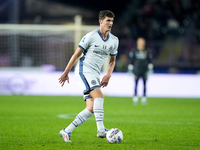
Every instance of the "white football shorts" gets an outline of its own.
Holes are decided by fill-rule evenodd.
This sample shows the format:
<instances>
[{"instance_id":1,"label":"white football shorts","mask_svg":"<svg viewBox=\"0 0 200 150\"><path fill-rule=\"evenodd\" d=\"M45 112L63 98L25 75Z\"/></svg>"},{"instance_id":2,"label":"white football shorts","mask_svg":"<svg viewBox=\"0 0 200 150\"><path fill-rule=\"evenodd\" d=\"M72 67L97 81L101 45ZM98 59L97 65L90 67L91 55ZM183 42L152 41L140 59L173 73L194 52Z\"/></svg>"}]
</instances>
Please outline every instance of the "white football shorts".
<instances>
[{"instance_id":1,"label":"white football shorts","mask_svg":"<svg viewBox=\"0 0 200 150\"><path fill-rule=\"evenodd\" d=\"M89 94L90 91L98 87L100 87L100 76L95 74L90 73L86 73L78 72L75 71L75 76L76 80L80 87L83 92L84 96L84 100L88 99L86 98L91 98L91 96Z\"/></svg>"}]
</instances>

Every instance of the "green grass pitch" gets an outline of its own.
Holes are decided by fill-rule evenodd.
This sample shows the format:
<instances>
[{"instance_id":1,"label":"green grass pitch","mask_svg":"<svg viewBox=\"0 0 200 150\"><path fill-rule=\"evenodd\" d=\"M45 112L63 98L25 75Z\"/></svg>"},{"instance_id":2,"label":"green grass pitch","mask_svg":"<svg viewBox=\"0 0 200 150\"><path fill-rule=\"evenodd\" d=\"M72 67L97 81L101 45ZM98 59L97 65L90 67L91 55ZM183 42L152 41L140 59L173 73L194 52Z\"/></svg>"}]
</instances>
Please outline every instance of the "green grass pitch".
<instances>
[{"instance_id":1,"label":"green grass pitch","mask_svg":"<svg viewBox=\"0 0 200 150\"><path fill-rule=\"evenodd\" d=\"M108 128L118 128L122 130L124 138L121 144L110 144L104 139L97 139L96 134L97 130L94 115L86 122L74 130L71 137L71 143L64 143L63 139L58 135L59 131L70 124L78 113L85 108L85 103L82 99L82 97L74 96L18 96L15 95L11 96L0 96L0 149L5 150L19 149L22 150L38 150L42 149L53 150L70 149L93 150L97 149L110 150L150 150L177 150L200 149L200 99L180 98L148 98L148 105L133 105L131 97L105 97L104 106L104 125Z\"/></svg>"}]
</instances>

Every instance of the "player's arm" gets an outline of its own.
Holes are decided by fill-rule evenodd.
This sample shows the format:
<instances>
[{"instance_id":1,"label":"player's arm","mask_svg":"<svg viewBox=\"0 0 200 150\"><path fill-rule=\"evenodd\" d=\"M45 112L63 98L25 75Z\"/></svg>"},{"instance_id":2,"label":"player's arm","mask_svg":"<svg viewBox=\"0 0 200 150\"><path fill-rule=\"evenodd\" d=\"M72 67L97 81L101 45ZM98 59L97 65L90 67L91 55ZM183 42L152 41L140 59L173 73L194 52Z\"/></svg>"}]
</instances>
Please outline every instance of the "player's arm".
<instances>
[{"instance_id":1,"label":"player's arm","mask_svg":"<svg viewBox=\"0 0 200 150\"><path fill-rule=\"evenodd\" d=\"M107 74L103 77L101 82L100 85L100 86L104 87L108 85L109 80L111 76L115 66L116 56L110 56L109 66Z\"/></svg>"},{"instance_id":2,"label":"player's arm","mask_svg":"<svg viewBox=\"0 0 200 150\"><path fill-rule=\"evenodd\" d=\"M78 47L77 49L70 59L64 71L58 80L59 80L59 82L61 85L62 87L67 79L68 84L69 83L69 79L68 74L71 69L77 60L79 56L83 53L83 50L82 49Z\"/></svg>"},{"instance_id":3,"label":"player's arm","mask_svg":"<svg viewBox=\"0 0 200 150\"><path fill-rule=\"evenodd\" d=\"M152 56L153 58L151 51L149 49L148 56L148 74L152 74L154 71L153 70L154 66L152 62Z\"/></svg>"},{"instance_id":4,"label":"player's arm","mask_svg":"<svg viewBox=\"0 0 200 150\"><path fill-rule=\"evenodd\" d=\"M130 63L128 65L127 71L130 75L131 73L132 75L134 68L135 54L134 55L135 50L134 52L134 50L130 52L129 55L129 59Z\"/></svg>"}]
</instances>

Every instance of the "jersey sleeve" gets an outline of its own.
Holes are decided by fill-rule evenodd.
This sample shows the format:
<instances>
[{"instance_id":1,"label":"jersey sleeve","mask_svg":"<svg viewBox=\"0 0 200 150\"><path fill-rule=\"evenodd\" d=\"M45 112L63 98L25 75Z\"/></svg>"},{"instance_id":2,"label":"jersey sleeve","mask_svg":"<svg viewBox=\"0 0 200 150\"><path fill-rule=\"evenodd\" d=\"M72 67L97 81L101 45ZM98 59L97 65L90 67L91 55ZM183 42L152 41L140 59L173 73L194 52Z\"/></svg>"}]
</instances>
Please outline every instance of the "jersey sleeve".
<instances>
[{"instance_id":1,"label":"jersey sleeve","mask_svg":"<svg viewBox=\"0 0 200 150\"><path fill-rule=\"evenodd\" d=\"M86 51L90 44L91 40L91 38L90 33L89 33L85 35L81 40L78 46L80 48L84 51Z\"/></svg>"},{"instance_id":2,"label":"jersey sleeve","mask_svg":"<svg viewBox=\"0 0 200 150\"><path fill-rule=\"evenodd\" d=\"M116 56L118 52L118 48L119 42L118 38L116 38L114 43L114 47L110 52L110 56Z\"/></svg>"}]
</instances>

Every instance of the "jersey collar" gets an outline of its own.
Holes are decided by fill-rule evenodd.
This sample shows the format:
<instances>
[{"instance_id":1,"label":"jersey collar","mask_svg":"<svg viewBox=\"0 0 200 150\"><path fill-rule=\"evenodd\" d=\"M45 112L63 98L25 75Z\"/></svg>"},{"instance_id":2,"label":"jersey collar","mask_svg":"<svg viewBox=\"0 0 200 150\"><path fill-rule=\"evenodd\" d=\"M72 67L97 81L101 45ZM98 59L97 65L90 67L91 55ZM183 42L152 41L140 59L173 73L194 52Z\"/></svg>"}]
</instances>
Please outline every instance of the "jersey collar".
<instances>
[{"instance_id":1,"label":"jersey collar","mask_svg":"<svg viewBox=\"0 0 200 150\"><path fill-rule=\"evenodd\" d=\"M108 38L104 40L100 31L100 29L96 30L98 31L98 33L104 42L108 40L110 35L109 32L107 37Z\"/></svg>"}]
</instances>

